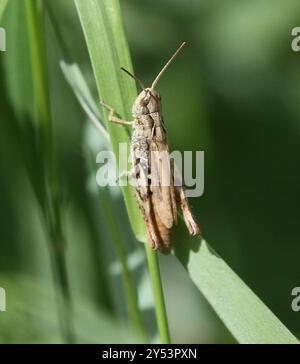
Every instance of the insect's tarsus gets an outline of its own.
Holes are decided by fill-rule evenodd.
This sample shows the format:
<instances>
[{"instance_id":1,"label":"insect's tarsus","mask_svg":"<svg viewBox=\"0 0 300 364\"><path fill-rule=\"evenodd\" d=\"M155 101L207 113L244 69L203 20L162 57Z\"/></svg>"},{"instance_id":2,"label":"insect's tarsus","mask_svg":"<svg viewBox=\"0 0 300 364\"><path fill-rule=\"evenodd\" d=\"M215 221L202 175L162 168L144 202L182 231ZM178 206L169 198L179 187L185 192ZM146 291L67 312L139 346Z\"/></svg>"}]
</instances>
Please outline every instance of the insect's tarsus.
<instances>
[{"instance_id":1,"label":"insect's tarsus","mask_svg":"<svg viewBox=\"0 0 300 364\"><path fill-rule=\"evenodd\" d=\"M154 89L160 78L165 71L177 56L178 54L181 50L186 44L186 42L183 42L180 46L175 52L169 60L161 70L153 82L151 86L151 89Z\"/></svg>"}]
</instances>

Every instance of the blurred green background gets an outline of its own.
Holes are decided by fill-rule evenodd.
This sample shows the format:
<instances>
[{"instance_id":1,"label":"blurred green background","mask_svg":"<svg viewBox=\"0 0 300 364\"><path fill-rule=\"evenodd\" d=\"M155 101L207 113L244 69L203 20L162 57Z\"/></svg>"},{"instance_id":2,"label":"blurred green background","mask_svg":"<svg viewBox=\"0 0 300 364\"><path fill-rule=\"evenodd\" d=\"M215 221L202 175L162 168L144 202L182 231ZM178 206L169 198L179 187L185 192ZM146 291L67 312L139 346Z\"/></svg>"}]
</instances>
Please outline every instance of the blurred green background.
<instances>
[{"instance_id":1,"label":"blurred green background","mask_svg":"<svg viewBox=\"0 0 300 364\"><path fill-rule=\"evenodd\" d=\"M300 334L300 314L291 310L291 289L299 285L300 125L300 54L291 50L291 30L300 24L300 3L296 0L229 0L225 1L209 0L120 0L135 73L148 85L173 51L184 40L188 46L160 81L158 89L162 96L165 119L172 150L205 150L205 194L191 202L194 213L201 225L204 237L224 259L295 335ZM120 191L97 189L94 175L96 155L103 147L65 80L58 64L63 55L55 33L55 27L60 30L73 61L79 64L97 99L90 61L73 0L45 0L55 20L55 26L46 15L47 49L51 104L54 126L54 141L64 209L67 266L74 309L74 322L77 342L133 342L142 340L137 332L129 333L126 327L126 307L118 260L111 240L118 239L125 243L130 267L134 273L144 317L153 334L152 340L156 340L153 316L153 301L142 245L135 242L129 226ZM0 23L7 32L7 51L0 54L0 286L7 290L7 313L0 312L0 342L62 342L55 300L57 289L52 277L46 233L24 160L30 156L33 170L39 156L32 151L32 96L27 31L23 0L10 0ZM173 342L214 343L235 341L171 255L163 258L161 263L167 308ZM181 225L177 230L176 239L185 241L186 231Z\"/></svg>"}]
</instances>

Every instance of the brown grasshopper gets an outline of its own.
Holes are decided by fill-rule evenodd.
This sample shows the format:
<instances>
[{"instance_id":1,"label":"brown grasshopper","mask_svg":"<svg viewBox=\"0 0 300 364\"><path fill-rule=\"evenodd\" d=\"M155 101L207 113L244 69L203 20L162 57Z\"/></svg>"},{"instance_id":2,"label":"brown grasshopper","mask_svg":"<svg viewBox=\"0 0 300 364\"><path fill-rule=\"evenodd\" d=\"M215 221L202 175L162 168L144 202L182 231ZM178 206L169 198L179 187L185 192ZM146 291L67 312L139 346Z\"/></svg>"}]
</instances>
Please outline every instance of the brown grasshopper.
<instances>
[{"instance_id":1,"label":"brown grasshopper","mask_svg":"<svg viewBox=\"0 0 300 364\"><path fill-rule=\"evenodd\" d=\"M120 177L126 175L134 179L134 186L135 193L138 203L146 224L147 234L147 238L153 249L157 249L166 254L170 253L172 247L171 242L171 231L172 227L177 221L177 205L179 205L185 222L191 236L200 234L200 230L191 213L183 187L174 185L174 166L170 159L166 132L162 115L161 98L155 88L161 76L186 43L183 42L159 73L153 82L150 88L145 88L142 82L135 76L123 68L121 69L136 80L142 86L142 92L139 94L132 107L133 121L125 121L115 116L115 112L113 108L103 102L100 103L109 110L109 120L115 123L132 127L133 130L130 149L132 168L130 172L121 173Z\"/></svg>"}]
</instances>

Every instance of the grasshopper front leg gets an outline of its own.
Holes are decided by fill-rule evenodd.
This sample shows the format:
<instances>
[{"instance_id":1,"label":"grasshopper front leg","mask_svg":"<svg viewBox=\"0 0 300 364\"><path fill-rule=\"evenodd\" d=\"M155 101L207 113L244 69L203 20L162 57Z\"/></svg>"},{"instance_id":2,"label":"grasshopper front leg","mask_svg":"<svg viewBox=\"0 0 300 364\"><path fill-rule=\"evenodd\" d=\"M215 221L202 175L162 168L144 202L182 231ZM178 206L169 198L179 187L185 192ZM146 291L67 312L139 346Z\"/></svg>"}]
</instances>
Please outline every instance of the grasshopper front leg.
<instances>
[{"instance_id":1,"label":"grasshopper front leg","mask_svg":"<svg viewBox=\"0 0 300 364\"><path fill-rule=\"evenodd\" d=\"M126 121L115 116L116 113L114 109L109 105L101 101L101 105L106 108L109 112L108 118L111 122L119 124L125 126L130 126L132 127L134 122L132 121ZM133 178L134 174L134 171L130 170L132 171L122 171L116 180L117 183L122 180L126 178Z\"/></svg>"},{"instance_id":2,"label":"grasshopper front leg","mask_svg":"<svg viewBox=\"0 0 300 364\"><path fill-rule=\"evenodd\" d=\"M107 104L102 101L101 100L101 105L106 108L109 112L108 118L111 122L125 126L128 126L133 127L133 125L134 121L126 121L114 115L117 113L115 111L111 106Z\"/></svg>"}]
</instances>

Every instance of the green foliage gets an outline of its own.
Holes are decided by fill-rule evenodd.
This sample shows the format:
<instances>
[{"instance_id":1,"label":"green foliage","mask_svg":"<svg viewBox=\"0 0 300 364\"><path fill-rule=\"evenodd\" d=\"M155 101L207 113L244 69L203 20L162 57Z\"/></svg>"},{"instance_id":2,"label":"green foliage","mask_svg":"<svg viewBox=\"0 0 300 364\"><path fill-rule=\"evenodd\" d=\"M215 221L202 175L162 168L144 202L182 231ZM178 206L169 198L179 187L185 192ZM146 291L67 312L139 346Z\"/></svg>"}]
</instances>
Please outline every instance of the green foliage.
<instances>
[{"instance_id":1,"label":"green foliage","mask_svg":"<svg viewBox=\"0 0 300 364\"><path fill-rule=\"evenodd\" d=\"M300 1L256 0L249 2L190 2L189 6L178 0L138 0L120 2L113 0L25 0L0 0L0 19L7 32L7 51L0 54L0 116L0 241L0 287L6 288L8 312L0 314L0 342L140 342L170 342L169 325L173 342L233 342L232 335L239 343L299 343L282 322L294 333L300 332L299 322L290 308L290 289L297 285L299 248L298 239L299 174L297 169L299 144L299 55L290 50L290 31L299 21ZM127 43L127 38L133 56L135 72L143 80L150 81L179 43L186 40L189 45L161 81L159 88L163 98L165 120L172 149L189 150L205 150L205 195L190 201L206 238L221 255L217 254L206 241L188 237L182 222L174 230L174 256L163 257L156 254L146 245L146 255L140 242L146 242L144 225L130 187L124 189L125 208L119 189L97 189L95 181L95 158L98 151L109 146L118 154L118 143L131 140L128 131L120 126L104 123L106 114L99 108L99 95L126 119L131 119L131 106L137 94L134 81L119 70L121 66L133 71ZM58 240L66 249L53 250ZM95 124L88 126L86 116Z\"/></svg>"},{"instance_id":2,"label":"green foliage","mask_svg":"<svg viewBox=\"0 0 300 364\"><path fill-rule=\"evenodd\" d=\"M189 245L181 241L182 248L178 249L178 257L185 267L194 283L204 294L236 339L242 343L255 343L298 342L291 334L243 282L236 275L221 258L215 259L209 254L210 248L202 241L202 248L193 255L196 243ZM89 4L80 0L76 0L77 5L85 33L100 94L104 100L115 107L125 118L129 119L128 111L133 100L131 87L125 87L126 83L130 84L118 70L122 66L132 71L122 27L117 1L105 1ZM119 127L108 125L114 150L118 153L117 144L123 141L129 142L123 135L112 132L111 129L115 130ZM136 212L136 203L131 200L126 206L130 217ZM139 231L139 220L131 219L132 226L134 231ZM158 325L164 318L158 317ZM104 40L99 45L98 39ZM169 336L166 332L162 336ZM135 238L139 239L138 233Z\"/></svg>"},{"instance_id":3,"label":"green foliage","mask_svg":"<svg viewBox=\"0 0 300 364\"><path fill-rule=\"evenodd\" d=\"M59 291L59 287L53 286L49 286L47 281L40 279L33 279L28 276L9 275L0 277L2 284L9 288L6 292L9 298L8 309L6 313L0 316L1 331L0 336L0 342L19 343L63 343L60 329L60 325L55 308L57 299L56 295ZM73 321L74 329L78 342L83 343L109 343L113 342L128 343L132 343L141 342L139 336L120 323L110 317L104 312L100 312L82 297L78 297L74 303L73 314Z\"/></svg>"}]
</instances>

